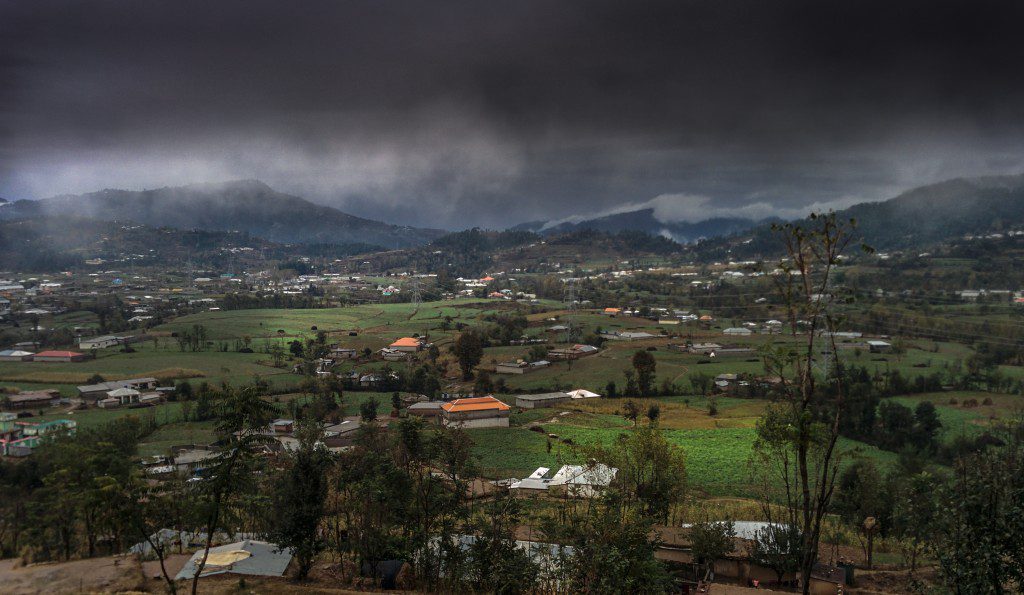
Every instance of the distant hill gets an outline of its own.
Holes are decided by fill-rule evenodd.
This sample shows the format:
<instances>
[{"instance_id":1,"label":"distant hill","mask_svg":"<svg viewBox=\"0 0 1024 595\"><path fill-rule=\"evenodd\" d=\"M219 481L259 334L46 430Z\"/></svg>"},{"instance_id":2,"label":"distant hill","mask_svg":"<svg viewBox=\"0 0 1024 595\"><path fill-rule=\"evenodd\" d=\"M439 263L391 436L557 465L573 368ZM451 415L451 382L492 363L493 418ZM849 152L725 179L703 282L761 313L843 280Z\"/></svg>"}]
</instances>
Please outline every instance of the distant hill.
<instances>
[{"instance_id":1,"label":"distant hill","mask_svg":"<svg viewBox=\"0 0 1024 595\"><path fill-rule=\"evenodd\" d=\"M288 260L300 257L333 259L383 250L378 246L363 244L279 244L242 232L187 230L165 227L159 228L74 217L53 216L11 221L0 221L0 270L12 270L38 272L65 270L82 265L88 259L100 258L114 268L133 266L181 267L187 260L199 266L232 270L243 261Z\"/></svg>"},{"instance_id":2,"label":"distant hill","mask_svg":"<svg viewBox=\"0 0 1024 595\"><path fill-rule=\"evenodd\" d=\"M129 221L146 225L190 229L245 232L271 241L289 243L365 243L393 248L421 245L443 235L444 231L392 225L351 215L330 207L315 204L299 197L278 192L262 182L248 180L217 184L204 184L139 191L107 190L79 195L68 195L35 201L17 201L3 208L0 218L8 220L58 216L73 216L108 221Z\"/></svg>"},{"instance_id":3,"label":"distant hill","mask_svg":"<svg viewBox=\"0 0 1024 595\"><path fill-rule=\"evenodd\" d=\"M646 208L575 222L556 222L537 221L520 224L510 229L514 231L530 231L547 236L560 235L577 231L588 230L615 233L626 231L637 231L669 238L680 243L694 242L700 239L726 236L742 232L756 226L758 222L738 217L713 218L698 222L661 222L655 217L653 208Z\"/></svg>"},{"instance_id":4,"label":"distant hill","mask_svg":"<svg viewBox=\"0 0 1024 595\"><path fill-rule=\"evenodd\" d=\"M596 263L612 263L627 260L646 262L659 260L680 253L682 247L672 240L638 231L625 231L613 233L585 229L554 236L542 236L526 230L489 231L475 228L442 236L427 246L363 255L350 259L358 267L368 261L378 270L444 271L447 276L470 276L497 271L545 272L582 265L592 266Z\"/></svg>"},{"instance_id":5,"label":"distant hill","mask_svg":"<svg viewBox=\"0 0 1024 595\"><path fill-rule=\"evenodd\" d=\"M958 178L912 189L886 201L861 203L836 213L842 219L856 219L858 239L879 250L920 250L969 235L982 235L1014 229L1024 229L1024 173L1023 175ZM718 259L726 256L750 258L778 254L780 246L769 225L764 223L744 233L705 242L692 249L699 258Z\"/></svg>"}]
</instances>

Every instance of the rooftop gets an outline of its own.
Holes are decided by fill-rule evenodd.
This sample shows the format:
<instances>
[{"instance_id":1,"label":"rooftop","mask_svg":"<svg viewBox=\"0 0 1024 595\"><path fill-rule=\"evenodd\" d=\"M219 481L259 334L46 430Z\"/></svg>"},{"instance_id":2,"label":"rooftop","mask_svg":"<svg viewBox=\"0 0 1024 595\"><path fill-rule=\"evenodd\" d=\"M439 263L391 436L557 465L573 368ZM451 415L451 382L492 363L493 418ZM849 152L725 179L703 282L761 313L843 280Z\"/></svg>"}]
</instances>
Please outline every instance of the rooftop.
<instances>
[{"instance_id":1,"label":"rooftop","mask_svg":"<svg viewBox=\"0 0 1024 595\"><path fill-rule=\"evenodd\" d=\"M510 407L506 404L492 396L486 396L484 397L479 397L459 399L446 403L442 407L443 410L449 413L492 410L505 411L509 411Z\"/></svg>"}]
</instances>

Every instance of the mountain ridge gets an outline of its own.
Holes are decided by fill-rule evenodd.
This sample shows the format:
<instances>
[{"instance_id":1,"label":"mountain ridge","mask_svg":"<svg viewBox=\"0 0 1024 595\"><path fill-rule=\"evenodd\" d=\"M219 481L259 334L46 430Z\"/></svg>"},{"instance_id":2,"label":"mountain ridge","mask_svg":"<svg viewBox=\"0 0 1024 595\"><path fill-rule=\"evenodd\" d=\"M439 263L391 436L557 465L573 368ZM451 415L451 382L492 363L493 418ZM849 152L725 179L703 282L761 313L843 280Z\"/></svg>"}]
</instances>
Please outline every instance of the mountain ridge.
<instances>
[{"instance_id":1,"label":"mountain ridge","mask_svg":"<svg viewBox=\"0 0 1024 595\"><path fill-rule=\"evenodd\" d=\"M888 200L859 203L835 213L840 220L856 220L855 239L879 250L917 250L974 235L980 235L1024 228L1024 174L1001 176L959 177L910 189ZM771 255L777 250L778 244L770 225L760 225L746 232L712 240L691 248L699 257L722 258L727 255L746 258Z\"/></svg>"},{"instance_id":2,"label":"mountain ridge","mask_svg":"<svg viewBox=\"0 0 1024 595\"><path fill-rule=\"evenodd\" d=\"M684 221L668 222L657 219L653 208L648 207L620 213L615 213L578 221L564 221L559 222L543 221L526 222L509 228L510 231L530 231L546 236L560 235L577 231L588 230L616 233L624 231L639 231L653 235L659 235L673 240L679 243L691 243L705 238L727 236L747 230L764 222L741 217L714 217L694 222Z\"/></svg>"},{"instance_id":3,"label":"mountain ridge","mask_svg":"<svg viewBox=\"0 0 1024 595\"><path fill-rule=\"evenodd\" d=\"M34 201L21 200L11 203L0 216L6 220L72 214L76 216L108 221L129 221L149 226L218 231L243 231L271 241L287 243L367 243L393 248L420 245L443 235L445 231L396 225L355 216L331 207L317 204L300 197L279 192L259 180L237 180L228 182L199 184L143 190L104 189L96 192L74 195L67 194Z\"/></svg>"}]
</instances>

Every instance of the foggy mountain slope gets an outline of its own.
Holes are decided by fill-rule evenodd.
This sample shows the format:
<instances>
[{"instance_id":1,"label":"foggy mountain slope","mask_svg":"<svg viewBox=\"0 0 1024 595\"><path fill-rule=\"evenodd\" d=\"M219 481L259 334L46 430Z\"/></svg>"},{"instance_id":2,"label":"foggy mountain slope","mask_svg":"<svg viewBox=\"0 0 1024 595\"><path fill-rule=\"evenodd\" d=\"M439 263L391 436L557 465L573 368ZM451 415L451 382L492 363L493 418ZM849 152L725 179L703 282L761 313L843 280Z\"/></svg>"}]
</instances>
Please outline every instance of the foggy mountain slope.
<instances>
[{"instance_id":1,"label":"foggy mountain slope","mask_svg":"<svg viewBox=\"0 0 1024 595\"><path fill-rule=\"evenodd\" d=\"M246 180L217 184L204 184L139 191L107 190L80 195L69 195L34 201L16 201L0 213L0 218L11 219L69 215L107 221L130 221L150 226L225 231L241 231L276 242L297 243L352 243L359 242L389 247L403 247L423 244L445 233L439 230L398 226L354 216L330 207L315 204L299 197L278 192L262 182Z\"/></svg>"},{"instance_id":2,"label":"foggy mountain slope","mask_svg":"<svg viewBox=\"0 0 1024 595\"><path fill-rule=\"evenodd\" d=\"M857 223L857 238L875 248L884 250L920 249L965 236L1002 232L1012 229L1024 229L1024 175L1012 175L953 179L912 189L886 201L861 203L837 212L841 219L855 219ZM777 252L778 245L769 225L760 225L749 232L705 243L697 249L698 253L722 255L727 248L737 257L767 255Z\"/></svg>"},{"instance_id":3,"label":"foggy mountain slope","mask_svg":"<svg viewBox=\"0 0 1024 595\"><path fill-rule=\"evenodd\" d=\"M531 231L547 236L558 235L583 230L590 230L614 233L625 231L639 231L653 235L662 235L683 244L701 239L727 236L745 231L760 223L750 219L739 217L715 217L695 222L682 221L666 222L657 219L653 208L644 208L633 211L612 214L576 222L567 221L554 224L550 222L538 221L521 224L510 229L517 231Z\"/></svg>"}]
</instances>

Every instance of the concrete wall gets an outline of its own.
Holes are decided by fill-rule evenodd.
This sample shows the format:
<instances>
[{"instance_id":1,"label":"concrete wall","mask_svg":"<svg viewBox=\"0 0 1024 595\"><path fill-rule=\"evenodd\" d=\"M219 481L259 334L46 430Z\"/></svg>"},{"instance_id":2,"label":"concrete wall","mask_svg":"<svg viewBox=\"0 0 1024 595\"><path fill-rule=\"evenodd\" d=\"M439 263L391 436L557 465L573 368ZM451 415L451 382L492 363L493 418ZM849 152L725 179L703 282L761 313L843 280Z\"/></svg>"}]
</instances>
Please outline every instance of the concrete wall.
<instances>
[{"instance_id":1,"label":"concrete wall","mask_svg":"<svg viewBox=\"0 0 1024 595\"><path fill-rule=\"evenodd\" d=\"M444 424L450 426L455 426L465 428L479 428L502 427L509 427L509 416L491 417L452 420L445 418Z\"/></svg>"}]
</instances>

